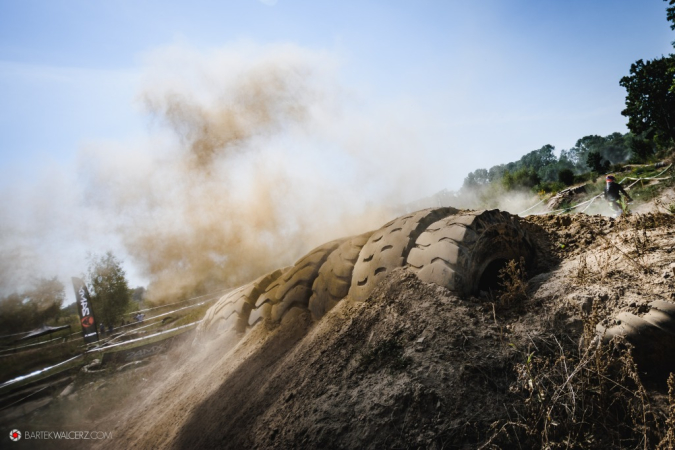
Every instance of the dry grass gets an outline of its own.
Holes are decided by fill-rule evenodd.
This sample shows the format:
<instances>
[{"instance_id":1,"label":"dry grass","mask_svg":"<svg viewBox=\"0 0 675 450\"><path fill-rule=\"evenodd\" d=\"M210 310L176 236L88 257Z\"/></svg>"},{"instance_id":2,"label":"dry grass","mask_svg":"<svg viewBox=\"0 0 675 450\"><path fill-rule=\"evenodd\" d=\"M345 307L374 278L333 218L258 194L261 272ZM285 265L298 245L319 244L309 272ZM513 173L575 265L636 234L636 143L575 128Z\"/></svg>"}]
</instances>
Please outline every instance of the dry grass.
<instances>
[{"instance_id":1,"label":"dry grass","mask_svg":"<svg viewBox=\"0 0 675 450\"><path fill-rule=\"evenodd\" d=\"M594 449L620 448L651 449L661 442L666 449L673 441L673 426L653 412L647 393L639 377L630 348L623 342L613 342L608 345L601 345L598 339L594 340L579 354L565 347L560 339L552 335L548 344L551 351L547 353L530 352L523 355L523 362L516 364L517 381L511 388L511 392L523 398L519 406L514 406L510 421L493 424L494 434L481 448L497 448Z\"/></svg>"},{"instance_id":2,"label":"dry grass","mask_svg":"<svg viewBox=\"0 0 675 450\"><path fill-rule=\"evenodd\" d=\"M510 308L516 305L520 305L528 298L527 291L528 286L525 269L525 262L522 257L519 262L511 259L499 272L500 286L501 288L497 297L497 306L500 308Z\"/></svg>"},{"instance_id":3,"label":"dry grass","mask_svg":"<svg viewBox=\"0 0 675 450\"><path fill-rule=\"evenodd\" d=\"M671 373L667 382L668 388L669 410L668 418L666 421L666 432L658 447L660 449L664 449L673 450L675 447L675 375Z\"/></svg>"},{"instance_id":4,"label":"dry grass","mask_svg":"<svg viewBox=\"0 0 675 450\"><path fill-rule=\"evenodd\" d=\"M592 253L592 264L589 264L587 254L583 253L579 255L576 271L573 273L572 277L577 284L582 286L591 283L604 283L609 281L609 278L613 271L614 263L617 258L613 253L609 247L605 246L603 250Z\"/></svg>"},{"instance_id":5,"label":"dry grass","mask_svg":"<svg viewBox=\"0 0 675 450\"><path fill-rule=\"evenodd\" d=\"M596 307L585 319L582 344L577 347L567 334L552 334L540 338L532 349L520 350L521 360L515 364L516 381L509 389L512 394L521 398L511 404L508 421L499 421L492 424L493 434L480 448L605 449L611 448L634 449L675 449L675 376L671 375L668 381L669 393L669 417L655 412L634 361L630 344L621 339L615 339L605 345L595 331L600 315Z\"/></svg>"}]
</instances>

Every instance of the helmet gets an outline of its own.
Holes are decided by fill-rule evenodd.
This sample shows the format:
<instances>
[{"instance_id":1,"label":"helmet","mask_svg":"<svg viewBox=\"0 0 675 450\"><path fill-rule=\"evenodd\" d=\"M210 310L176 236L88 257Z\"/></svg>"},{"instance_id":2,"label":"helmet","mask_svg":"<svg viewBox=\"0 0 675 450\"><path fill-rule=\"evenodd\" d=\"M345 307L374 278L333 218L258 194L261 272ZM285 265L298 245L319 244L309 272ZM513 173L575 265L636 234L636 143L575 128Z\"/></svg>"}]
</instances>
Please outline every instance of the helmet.
<instances>
[{"instance_id":1,"label":"helmet","mask_svg":"<svg viewBox=\"0 0 675 450\"><path fill-rule=\"evenodd\" d=\"M607 175L606 180L606 181L610 182L608 181L615 181L615 177L612 175Z\"/></svg>"}]
</instances>

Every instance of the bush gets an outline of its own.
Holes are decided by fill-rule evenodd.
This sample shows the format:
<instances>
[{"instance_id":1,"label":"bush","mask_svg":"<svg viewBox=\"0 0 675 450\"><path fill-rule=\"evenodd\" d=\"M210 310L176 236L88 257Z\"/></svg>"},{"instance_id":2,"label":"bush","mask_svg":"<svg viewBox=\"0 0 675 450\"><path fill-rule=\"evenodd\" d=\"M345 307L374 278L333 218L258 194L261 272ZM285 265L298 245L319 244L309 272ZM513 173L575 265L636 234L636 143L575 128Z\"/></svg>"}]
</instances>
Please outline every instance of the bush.
<instances>
[{"instance_id":1,"label":"bush","mask_svg":"<svg viewBox=\"0 0 675 450\"><path fill-rule=\"evenodd\" d=\"M613 164L610 169L610 171L615 173L618 172L622 172L626 169L624 165L624 164L619 163L617 164Z\"/></svg>"},{"instance_id":2,"label":"bush","mask_svg":"<svg viewBox=\"0 0 675 450\"><path fill-rule=\"evenodd\" d=\"M526 168L524 167L512 173L508 171L505 172L501 182L506 190L522 189L523 188L530 189L538 185L541 181L541 179L535 170L531 168Z\"/></svg>"},{"instance_id":3,"label":"bush","mask_svg":"<svg viewBox=\"0 0 675 450\"><path fill-rule=\"evenodd\" d=\"M631 150L631 156L630 163L645 163L653 156L655 152L655 148L654 144L650 141L643 139L636 138L632 139L630 144Z\"/></svg>"},{"instance_id":4,"label":"bush","mask_svg":"<svg viewBox=\"0 0 675 450\"><path fill-rule=\"evenodd\" d=\"M589 181L593 181L592 177L591 176L591 172L587 172L582 174L574 176L573 183L576 184L585 183Z\"/></svg>"},{"instance_id":5,"label":"bush","mask_svg":"<svg viewBox=\"0 0 675 450\"><path fill-rule=\"evenodd\" d=\"M589 152L586 161L586 165L591 168L594 172L605 173L609 170L610 165L609 161L603 159L599 152Z\"/></svg>"},{"instance_id":6,"label":"bush","mask_svg":"<svg viewBox=\"0 0 675 450\"><path fill-rule=\"evenodd\" d=\"M553 193L557 193L566 188L566 184L559 182L543 182L534 187L535 192Z\"/></svg>"},{"instance_id":7,"label":"bush","mask_svg":"<svg viewBox=\"0 0 675 450\"><path fill-rule=\"evenodd\" d=\"M507 308L521 304L528 298L527 291L528 284L526 276L524 259L521 257L519 262L511 260L499 271L500 287L501 288L498 297L498 305L502 308Z\"/></svg>"},{"instance_id":8,"label":"bush","mask_svg":"<svg viewBox=\"0 0 675 450\"><path fill-rule=\"evenodd\" d=\"M570 169L563 169L558 172L558 181L566 185L567 186L574 184L574 178L575 180L574 172Z\"/></svg>"}]
</instances>

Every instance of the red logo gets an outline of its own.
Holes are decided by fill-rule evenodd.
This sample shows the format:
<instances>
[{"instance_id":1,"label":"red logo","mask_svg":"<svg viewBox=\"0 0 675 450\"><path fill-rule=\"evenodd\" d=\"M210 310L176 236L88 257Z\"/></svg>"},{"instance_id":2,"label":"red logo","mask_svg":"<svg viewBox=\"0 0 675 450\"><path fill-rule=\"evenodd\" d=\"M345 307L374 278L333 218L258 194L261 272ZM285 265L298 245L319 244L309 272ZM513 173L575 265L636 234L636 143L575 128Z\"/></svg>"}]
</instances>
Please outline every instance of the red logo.
<instances>
[{"instance_id":1,"label":"red logo","mask_svg":"<svg viewBox=\"0 0 675 450\"><path fill-rule=\"evenodd\" d=\"M15 429L10 432L10 439L15 442L20 440L21 438L21 432L18 430Z\"/></svg>"},{"instance_id":2,"label":"red logo","mask_svg":"<svg viewBox=\"0 0 675 450\"><path fill-rule=\"evenodd\" d=\"M94 325L94 320L92 316L86 316L81 320L81 324L83 326L81 327L88 328Z\"/></svg>"}]
</instances>

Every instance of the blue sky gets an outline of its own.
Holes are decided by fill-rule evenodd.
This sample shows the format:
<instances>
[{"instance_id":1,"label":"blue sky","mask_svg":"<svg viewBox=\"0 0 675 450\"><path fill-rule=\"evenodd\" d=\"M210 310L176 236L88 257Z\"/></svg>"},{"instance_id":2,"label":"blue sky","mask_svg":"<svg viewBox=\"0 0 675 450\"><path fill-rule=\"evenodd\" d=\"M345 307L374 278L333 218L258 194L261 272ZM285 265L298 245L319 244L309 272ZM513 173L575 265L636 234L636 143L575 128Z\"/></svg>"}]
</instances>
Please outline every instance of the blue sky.
<instances>
[{"instance_id":1,"label":"blue sky","mask_svg":"<svg viewBox=\"0 0 675 450\"><path fill-rule=\"evenodd\" d=\"M666 3L660 0L549 1L545 0L407 1L298 1L286 0L168 1L0 0L0 187L6 199L0 222L5 260L16 242L32 248L35 256L48 247L51 260L73 244L79 254L101 241L100 249L123 247L122 238L98 223L86 243L72 244L76 231L44 233L46 228L26 228L39 215L52 217L44 203L74 208L83 215L93 213L82 199L84 188L77 178L93 146L103 159L122 148L138 148L138 155L148 151L150 141L170 139L139 103L139 94L198 60L213 79L228 72L227 67L212 68L208 62L219 52L231 52L223 61L247 59L249 50L267 55L290 45L292 54L307 54L307 64L317 70L317 85L338 98L335 118L324 110L318 126L299 136L278 137L289 148L316 146L328 149L326 158L310 157L302 163L310 170L325 171L325 179L373 177L376 171L359 173L354 161L376 161L395 147L385 175L362 193L370 203L393 197L405 201L446 188L458 189L468 171L518 159L523 154L547 144L566 150L584 135L627 132L621 110L626 95L618 83L636 59L649 59L670 53L674 36L665 17ZM82 272L79 256L62 258L69 265L45 264L46 275ZM43 218L51 228L67 229L65 223ZM129 262L129 273L139 273ZM411 187L401 194L400 184ZM148 279L137 274L138 284Z\"/></svg>"},{"instance_id":2,"label":"blue sky","mask_svg":"<svg viewBox=\"0 0 675 450\"><path fill-rule=\"evenodd\" d=\"M461 116L473 123L487 117L503 121L494 128L494 140L479 139L471 151L506 161L547 143L566 149L585 134L626 130L620 112L624 93L617 83L635 59L655 57L671 51L672 34L665 19L665 2L658 0L630 1L411 1L298 1L280 0L271 6L256 0L214 1L0 1L0 148L2 161L25 174L30 156L68 158L85 139L121 139L143 131L144 121L132 108L144 54L167 44L183 42L200 49L220 47L245 38L260 44L286 42L337 54L344 62L340 75L345 85L358 87L369 101L385 104L408 98L435 112L440 123L451 122ZM461 146L471 145L468 139L456 137L437 144L450 152L453 140ZM471 127L491 135L491 122ZM501 157L495 146L500 146L506 157Z\"/></svg>"}]
</instances>

